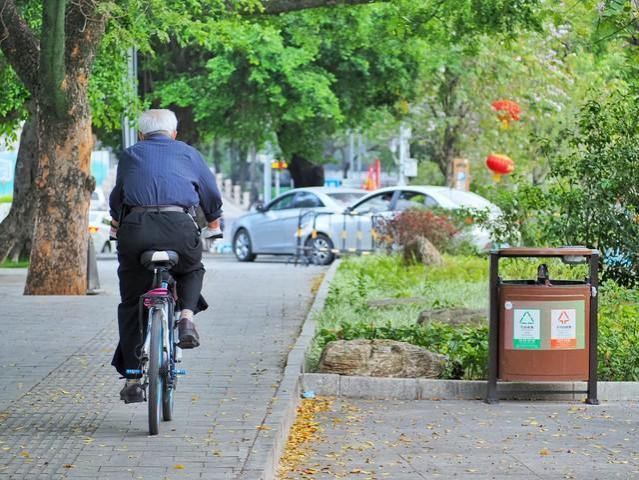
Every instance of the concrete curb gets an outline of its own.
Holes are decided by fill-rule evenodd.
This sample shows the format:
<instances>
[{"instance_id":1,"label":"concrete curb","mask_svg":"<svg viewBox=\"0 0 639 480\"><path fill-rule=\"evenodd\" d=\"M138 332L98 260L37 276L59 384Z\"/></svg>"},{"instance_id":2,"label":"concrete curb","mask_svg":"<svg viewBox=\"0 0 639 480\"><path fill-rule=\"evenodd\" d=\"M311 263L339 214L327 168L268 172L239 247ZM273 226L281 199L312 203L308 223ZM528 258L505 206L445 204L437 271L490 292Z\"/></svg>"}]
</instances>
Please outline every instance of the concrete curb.
<instances>
[{"instance_id":1,"label":"concrete curb","mask_svg":"<svg viewBox=\"0 0 639 480\"><path fill-rule=\"evenodd\" d=\"M317 395L364 399L415 400L437 399L446 400L470 400L486 398L486 381L478 381L398 378L345 376L333 374L303 373L301 381L303 390L312 390ZM580 401L586 398L585 394L575 392L586 391L587 382L500 382L499 387L503 399L570 401ZM630 401L639 399L639 382L598 382L598 399L602 401ZM547 393L548 391L563 392L565 393Z\"/></svg>"},{"instance_id":2,"label":"concrete curb","mask_svg":"<svg viewBox=\"0 0 639 480\"><path fill-rule=\"evenodd\" d=\"M289 354L282 378L256 440L238 478L244 480L272 480L276 478L279 460L288 439L288 435L295 418L301 394L301 380L307 354L315 334L315 323L314 316L323 309L328 293L330 284L341 261L336 260L326 272L310 309L307 314L299 336Z\"/></svg>"}]
</instances>

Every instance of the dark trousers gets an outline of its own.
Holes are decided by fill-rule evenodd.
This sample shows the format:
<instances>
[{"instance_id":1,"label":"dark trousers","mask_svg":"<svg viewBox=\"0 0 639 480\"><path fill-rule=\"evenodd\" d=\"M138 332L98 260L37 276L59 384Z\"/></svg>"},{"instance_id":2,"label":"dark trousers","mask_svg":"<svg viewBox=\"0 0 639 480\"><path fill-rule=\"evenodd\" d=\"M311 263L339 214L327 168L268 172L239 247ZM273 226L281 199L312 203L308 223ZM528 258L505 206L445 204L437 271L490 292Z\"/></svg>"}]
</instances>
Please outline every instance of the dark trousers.
<instances>
[{"instance_id":1,"label":"dark trousers","mask_svg":"<svg viewBox=\"0 0 639 480\"><path fill-rule=\"evenodd\" d=\"M126 375L126 369L140 369L139 356L144 337L140 335L139 312L139 297L151 289L153 280L153 272L144 268L140 262L141 253L148 250L172 250L178 252L180 262L170 271L177 282L177 291L179 308L192 310L196 313L207 308L207 304L201 296L204 268L201 261L202 255L202 246L198 228L189 214L177 212L132 212L123 219L118 232L118 254L119 266L118 271L121 301L118 307L119 343L111 363L121 375L132 379L140 375ZM146 328L146 316L143 322L144 331Z\"/></svg>"}]
</instances>

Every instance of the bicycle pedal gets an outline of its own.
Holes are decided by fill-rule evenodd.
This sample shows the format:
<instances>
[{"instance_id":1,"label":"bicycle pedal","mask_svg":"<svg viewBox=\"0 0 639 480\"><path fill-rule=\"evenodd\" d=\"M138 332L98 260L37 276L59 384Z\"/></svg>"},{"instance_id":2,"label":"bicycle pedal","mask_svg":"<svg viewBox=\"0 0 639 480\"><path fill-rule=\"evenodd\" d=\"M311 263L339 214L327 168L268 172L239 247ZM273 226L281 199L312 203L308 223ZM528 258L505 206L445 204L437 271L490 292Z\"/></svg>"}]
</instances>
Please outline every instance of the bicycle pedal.
<instances>
[{"instance_id":1,"label":"bicycle pedal","mask_svg":"<svg viewBox=\"0 0 639 480\"><path fill-rule=\"evenodd\" d=\"M186 375L187 373L187 371L182 369L176 369L175 372L176 375Z\"/></svg>"},{"instance_id":2,"label":"bicycle pedal","mask_svg":"<svg viewBox=\"0 0 639 480\"><path fill-rule=\"evenodd\" d=\"M139 375L143 374L142 370L136 369L128 369L124 372L129 375Z\"/></svg>"}]
</instances>

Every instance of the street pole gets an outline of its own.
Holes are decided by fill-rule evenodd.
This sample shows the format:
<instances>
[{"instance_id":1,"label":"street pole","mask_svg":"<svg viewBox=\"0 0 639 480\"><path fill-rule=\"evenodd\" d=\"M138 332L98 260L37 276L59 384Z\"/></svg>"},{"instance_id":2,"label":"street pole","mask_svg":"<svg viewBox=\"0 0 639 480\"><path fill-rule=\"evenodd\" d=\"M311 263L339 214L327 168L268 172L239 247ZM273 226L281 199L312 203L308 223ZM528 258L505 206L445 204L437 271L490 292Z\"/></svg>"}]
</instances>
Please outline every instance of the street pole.
<instances>
[{"instance_id":1,"label":"street pole","mask_svg":"<svg viewBox=\"0 0 639 480\"><path fill-rule=\"evenodd\" d=\"M409 141L411 137L411 129L404 124L400 124L399 143L399 166L398 185L402 186L406 185L405 167L410 157L410 148Z\"/></svg>"},{"instance_id":2,"label":"street pole","mask_svg":"<svg viewBox=\"0 0 639 480\"><path fill-rule=\"evenodd\" d=\"M263 197L263 204L266 205L271 201L271 174L272 176L271 167L271 156L267 154L258 155L260 161L263 162L263 188L264 192Z\"/></svg>"},{"instance_id":3,"label":"street pole","mask_svg":"<svg viewBox=\"0 0 639 480\"><path fill-rule=\"evenodd\" d=\"M354 135L352 131L349 131L348 138L348 149L347 156L348 154L347 165L347 175L344 176L344 180L348 177L353 177L353 173L354 143Z\"/></svg>"},{"instance_id":4,"label":"street pole","mask_svg":"<svg viewBox=\"0 0 639 480\"><path fill-rule=\"evenodd\" d=\"M357 167L358 177L357 177L359 185L361 186L363 182L362 173L362 160L364 146L363 148L362 134L360 132L358 135L357 159Z\"/></svg>"},{"instance_id":5,"label":"street pole","mask_svg":"<svg viewBox=\"0 0 639 480\"><path fill-rule=\"evenodd\" d=\"M130 90L131 96L137 96L137 77L138 73L137 50L134 46L128 49L127 54L128 65L126 78L124 80L126 85ZM125 115L122 120L122 144L124 149L125 149L135 144L137 140L137 128L131 124L131 120L128 115Z\"/></svg>"}]
</instances>

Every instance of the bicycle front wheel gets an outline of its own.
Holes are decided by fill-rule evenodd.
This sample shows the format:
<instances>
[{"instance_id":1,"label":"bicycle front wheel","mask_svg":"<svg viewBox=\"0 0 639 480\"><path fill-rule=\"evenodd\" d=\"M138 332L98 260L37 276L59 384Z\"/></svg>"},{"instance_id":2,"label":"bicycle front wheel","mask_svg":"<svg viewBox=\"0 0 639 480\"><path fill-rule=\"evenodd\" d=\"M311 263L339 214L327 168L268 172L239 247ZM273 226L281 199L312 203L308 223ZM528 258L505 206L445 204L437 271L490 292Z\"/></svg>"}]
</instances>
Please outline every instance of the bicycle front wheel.
<instances>
[{"instance_id":1,"label":"bicycle front wheel","mask_svg":"<svg viewBox=\"0 0 639 480\"><path fill-rule=\"evenodd\" d=\"M163 384L163 376L161 371L163 356L163 311L157 308L153 308L150 314L151 326L149 367L147 372L149 385L148 400L149 431L150 435L157 435L159 432L159 426L161 419L162 410Z\"/></svg>"}]
</instances>

